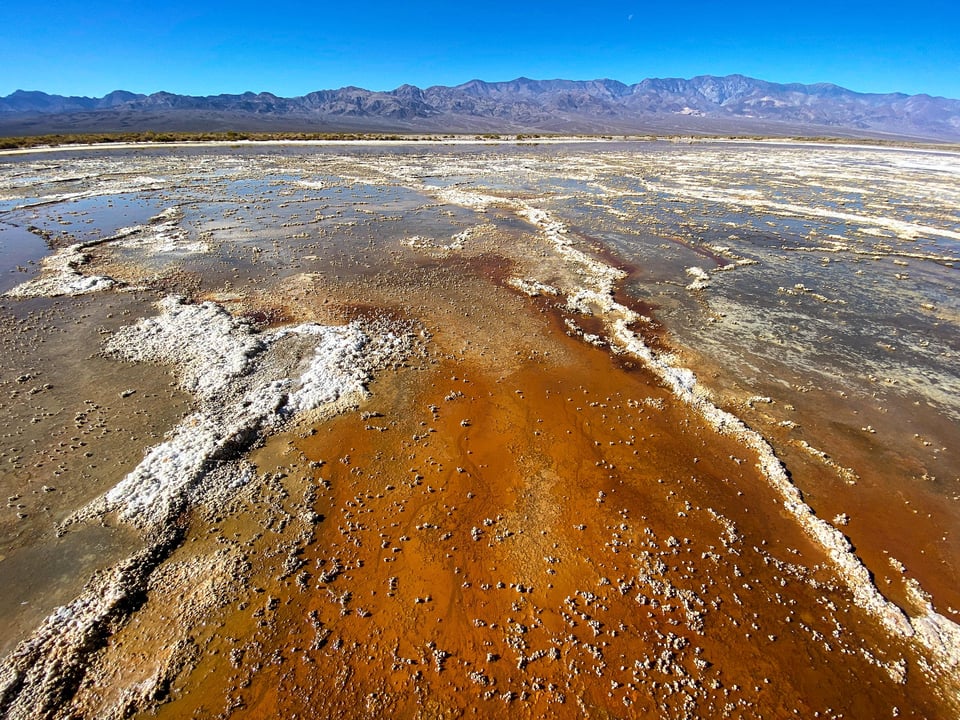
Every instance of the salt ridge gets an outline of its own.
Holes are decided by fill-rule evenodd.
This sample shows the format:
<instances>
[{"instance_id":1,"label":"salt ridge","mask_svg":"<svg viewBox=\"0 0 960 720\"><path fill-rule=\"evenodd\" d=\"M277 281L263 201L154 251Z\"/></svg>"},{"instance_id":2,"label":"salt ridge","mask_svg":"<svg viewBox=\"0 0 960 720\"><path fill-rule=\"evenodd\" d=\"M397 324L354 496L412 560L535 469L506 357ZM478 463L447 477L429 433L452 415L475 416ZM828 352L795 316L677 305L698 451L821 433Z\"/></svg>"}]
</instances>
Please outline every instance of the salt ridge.
<instances>
[{"instance_id":1,"label":"salt ridge","mask_svg":"<svg viewBox=\"0 0 960 720\"><path fill-rule=\"evenodd\" d=\"M144 549L106 570L96 573L73 601L54 610L29 637L20 643L0 664L0 714L9 720L33 720L39 717L65 717L66 705L74 688L80 683L90 654L138 600L151 573L180 541L182 528L172 524L159 530Z\"/></svg>"},{"instance_id":2,"label":"salt ridge","mask_svg":"<svg viewBox=\"0 0 960 720\"><path fill-rule=\"evenodd\" d=\"M927 602L925 613L911 617L882 595L846 537L831 524L817 516L793 483L769 442L758 432L749 428L741 419L715 406L691 369L676 366L672 357L655 353L629 326L640 320L641 316L614 300L614 286L625 274L575 248L565 225L545 211L520 200L495 197L458 189L433 192L443 200L484 212L491 204L510 208L537 228L560 256L567 260L584 285L566 289L568 309L586 314L599 313L611 336L611 349L628 353L643 361L679 399L693 407L720 433L731 435L756 453L760 470L780 497L783 504L812 540L822 547L851 593L855 603L878 619L886 630L897 637L914 639L935 657L940 667L955 675L960 663L960 626L938 613ZM527 278L514 280L514 287L535 289L540 281ZM420 185L427 192L435 189Z\"/></svg>"},{"instance_id":3,"label":"salt ridge","mask_svg":"<svg viewBox=\"0 0 960 720\"><path fill-rule=\"evenodd\" d=\"M177 297L168 297L158 303L160 314L118 331L104 346L107 353L126 360L159 362L171 365L181 387L196 396L201 408L180 422L166 441L150 449L140 464L116 486L78 512L67 522L74 522L114 511L124 520L144 528L162 522L174 508L187 502L187 490L197 494L196 486L203 481L211 464L246 450L265 431L299 415L325 408L332 414L360 402L367 394L366 385L375 369L405 356L411 351L409 337L387 332L372 340L358 322L341 327L305 324L260 336L213 302L192 305ZM271 356L270 349L290 337L301 345L301 365L295 377L287 376Z\"/></svg>"},{"instance_id":4,"label":"salt ridge","mask_svg":"<svg viewBox=\"0 0 960 720\"><path fill-rule=\"evenodd\" d=\"M628 326L639 319L637 314L614 300L611 292L605 298L604 322L611 332L611 337L621 349L640 359L659 376L677 397L698 411L718 432L733 436L756 453L760 470L780 496L784 506L813 540L823 548L852 594L856 604L879 619L888 631L899 637L914 638L937 658L941 666L954 671L960 664L960 625L937 613L928 602L924 614L910 618L896 605L885 598L875 586L869 573L845 536L829 523L816 515L811 507L805 503L799 490L790 480L785 468L766 439L758 432L749 428L741 419L713 404L691 370L673 365L671 358L655 354ZM569 240L553 244L560 254L588 270L601 263L593 258L583 263L583 253L570 247ZM535 224L543 230L549 241L560 234L556 223L544 214L534 216L543 221ZM594 283L601 287L608 285L610 274L605 272ZM597 300L597 293L590 293Z\"/></svg>"}]
</instances>

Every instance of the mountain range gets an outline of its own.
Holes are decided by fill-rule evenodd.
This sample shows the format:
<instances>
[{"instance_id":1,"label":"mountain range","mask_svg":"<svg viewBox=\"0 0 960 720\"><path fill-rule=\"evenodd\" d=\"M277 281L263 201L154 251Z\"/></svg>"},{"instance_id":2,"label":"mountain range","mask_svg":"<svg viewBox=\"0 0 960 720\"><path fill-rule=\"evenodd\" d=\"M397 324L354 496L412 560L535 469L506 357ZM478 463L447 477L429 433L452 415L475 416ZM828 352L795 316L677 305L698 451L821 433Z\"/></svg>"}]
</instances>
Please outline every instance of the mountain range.
<instances>
[{"instance_id":1,"label":"mountain range","mask_svg":"<svg viewBox=\"0 0 960 720\"><path fill-rule=\"evenodd\" d=\"M434 86L424 89L407 84L390 91L372 91L356 87L324 90L286 99L266 92L198 97L161 92L147 95L118 90L100 98L70 97L20 90L0 99L0 135L33 135L53 133L153 131L394 132L461 132L637 134L745 134L895 138L960 142L960 100L924 95L858 93L832 84L779 84L737 75L721 77L707 75L686 79L647 79L632 85L608 79L587 81L518 79L504 82L471 81L457 86Z\"/></svg>"}]
</instances>

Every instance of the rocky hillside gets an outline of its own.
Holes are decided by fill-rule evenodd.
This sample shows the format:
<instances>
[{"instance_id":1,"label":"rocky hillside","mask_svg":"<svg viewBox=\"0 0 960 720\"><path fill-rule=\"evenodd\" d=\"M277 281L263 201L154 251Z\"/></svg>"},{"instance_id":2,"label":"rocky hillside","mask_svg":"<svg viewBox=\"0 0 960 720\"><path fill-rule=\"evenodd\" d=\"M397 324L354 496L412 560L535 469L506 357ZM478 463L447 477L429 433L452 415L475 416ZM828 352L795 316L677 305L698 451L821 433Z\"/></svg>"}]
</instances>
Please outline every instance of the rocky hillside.
<instances>
[{"instance_id":1,"label":"rocky hillside","mask_svg":"<svg viewBox=\"0 0 960 720\"><path fill-rule=\"evenodd\" d=\"M960 141L960 101L923 95L857 93L832 84L778 84L736 75L723 77L703 76L687 79L648 79L630 86L614 80L575 81L518 79L505 82L471 81L454 87L436 86L423 89L406 84L392 91L377 92L355 87L319 91L288 99L268 93L195 97L162 92L146 95L117 90L102 98L68 97L21 91L0 99L0 134L150 130L212 130L457 132L696 133L897 137Z\"/></svg>"}]
</instances>

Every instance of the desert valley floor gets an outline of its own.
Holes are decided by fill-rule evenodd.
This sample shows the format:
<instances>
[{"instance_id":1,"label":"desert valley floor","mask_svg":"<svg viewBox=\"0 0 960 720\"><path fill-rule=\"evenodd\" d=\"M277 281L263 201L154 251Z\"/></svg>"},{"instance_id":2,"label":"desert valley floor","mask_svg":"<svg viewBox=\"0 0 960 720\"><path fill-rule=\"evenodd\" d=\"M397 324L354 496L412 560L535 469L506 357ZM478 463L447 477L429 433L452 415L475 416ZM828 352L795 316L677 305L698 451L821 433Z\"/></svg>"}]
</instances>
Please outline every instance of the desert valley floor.
<instances>
[{"instance_id":1,"label":"desert valley floor","mask_svg":"<svg viewBox=\"0 0 960 720\"><path fill-rule=\"evenodd\" d=\"M960 154L945 151L806 143L569 141L561 142L292 143L71 149L0 154L0 519L0 715L11 718L234 717L954 718L960 710L960 282Z\"/></svg>"}]
</instances>

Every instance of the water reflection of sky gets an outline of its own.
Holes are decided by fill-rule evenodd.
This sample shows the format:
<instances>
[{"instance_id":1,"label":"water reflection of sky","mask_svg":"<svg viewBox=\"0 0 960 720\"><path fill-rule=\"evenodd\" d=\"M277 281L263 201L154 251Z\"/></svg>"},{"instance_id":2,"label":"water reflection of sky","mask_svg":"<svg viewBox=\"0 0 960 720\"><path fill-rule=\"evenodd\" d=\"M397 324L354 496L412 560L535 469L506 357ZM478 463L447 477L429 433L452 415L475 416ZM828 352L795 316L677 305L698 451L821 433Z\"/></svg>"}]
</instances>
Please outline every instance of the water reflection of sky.
<instances>
[{"instance_id":1,"label":"water reflection of sky","mask_svg":"<svg viewBox=\"0 0 960 720\"><path fill-rule=\"evenodd\" d=\"M259 264L283 278L297 272L369 267L367 252L417 235L448 243L451 236L483 219L468 209L440 203L430 194L446 187L517 199L552 212L582 241L604 243L634 269L625 288L656 307L678 343L717 357L733 373L745 366L784 382L799 375L843 382L871 393L876 378L895 378L883 392L921 398L960 419L960 382L956 373L960 316L956 277L960 248L960 156L944 153L786 145L615 143L591 147L401 148L241 148L226 152L219 148L40 159L2 165L0 188L0 251L6 271L39 259L46 250L27 226L82 241L105 237L122 227L147 223L158 211L176 204L184 210L183 227L210 242L217 257L150 258L151 268L175 260L189 270L207 274L215 264L245 272ZM710 285L700 292L688 289L691 266L710 273ZM18 210L14 208L57 193L61 200ZM510 225L509 213L499 213L499 222Z\"/></svg>"}]
</instances>

